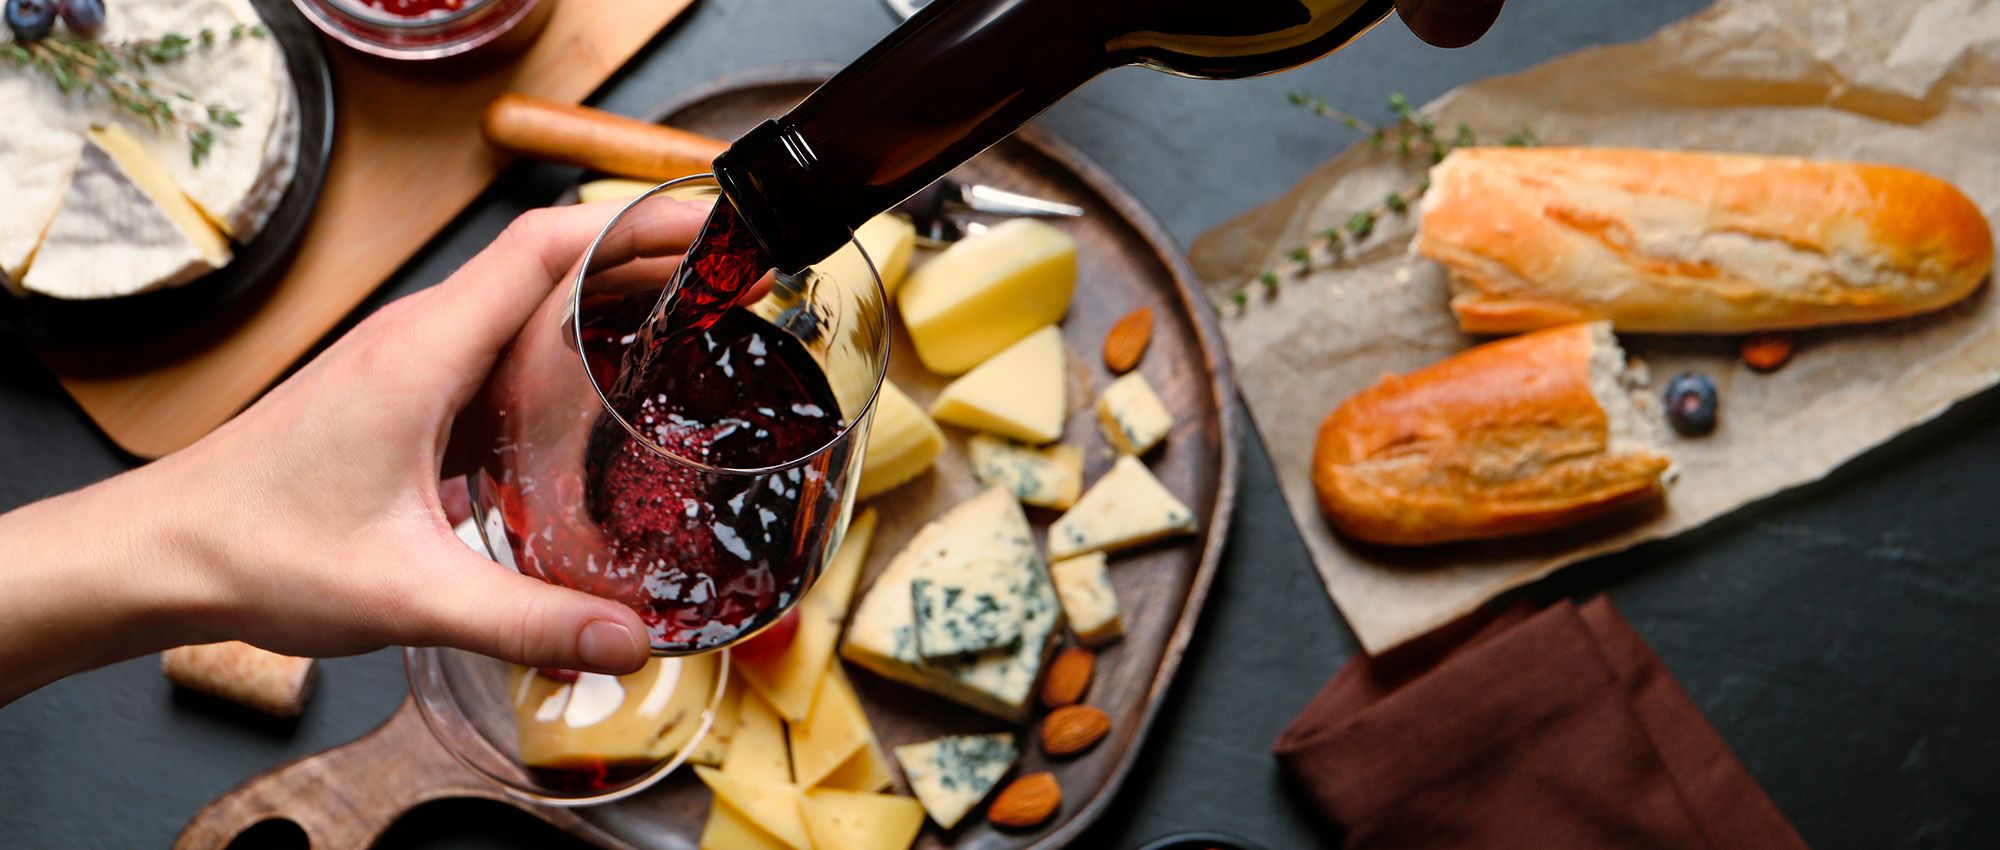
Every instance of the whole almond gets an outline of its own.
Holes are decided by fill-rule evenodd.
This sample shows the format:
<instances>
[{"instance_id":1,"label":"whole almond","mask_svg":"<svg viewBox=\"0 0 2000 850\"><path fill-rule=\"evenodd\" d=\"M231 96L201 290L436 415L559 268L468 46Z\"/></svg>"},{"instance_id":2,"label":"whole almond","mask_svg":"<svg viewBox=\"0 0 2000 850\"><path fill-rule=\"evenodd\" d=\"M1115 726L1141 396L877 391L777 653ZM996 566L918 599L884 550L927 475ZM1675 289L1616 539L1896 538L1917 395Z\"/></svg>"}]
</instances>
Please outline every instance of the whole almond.
<instances>
[{"instance_id":1,"label":"whole almond","mask_svg":"<svg viewBox=\"0 0 2000 850\"><path fill-rule=\"evenodd\" d=\"M1774 371L1782 366L1791 358L1794 347L1794 336L1783 333L1761 333L1748 336L1741 345L1741 357L1752 369L1762 372Z\"/></svg>"},{"instance_id":2,"label":"whole almond","mask_svg":"<svg viewBox=\"0 0 2000 850\"><path fill-rule=\"evenodd\" d=\"M1149 345L1154 323L1153 311L1148 307L1141 307L1127 314L1114 324L1107 334L1104 342L1103 353L1105 365L1113 374L1123 374L1136 366Z\"/></svg>"},{"instance_id":3,"label":"whole almond","mask_svg":"<svg viewBox=\"0 0 2000 850\"><path fill-rule=\"evenodd\" d=\"M1045 707L1053 709L1078 703L1087 691L1094 672L1094 654L1091 650L1073 645L1059 653L1051 664L1043 684L1041 700Z\"/></svg>"},{"instance_id":4,"label":"whole almond","mask_svg":"<svg viewBox=\"0 0 2000 850\"><path fill-rule=\"evenodd\" d=\"M1043 750L1052 757L1065 757L1081 753L1092 747L1108 733L1110 726L1110 717L1098 708L1081 705L1072 705L1055 709L1045 717L1041 727Z\"/></svg>"},{"instance_id":5,"label":"whole almond","mask_svg":"<svg viewBox=\"0 0 2000 850\"><path fill-rule=\"evenodd\" d=\"M1041 825L1050 819L1061 806L1061 788L1052 773L1041 772L1022 776L1003 789L990 806L988 814L990 822L999 827L1011 829L1026 829Z\"/></svg>"}]
</instances>

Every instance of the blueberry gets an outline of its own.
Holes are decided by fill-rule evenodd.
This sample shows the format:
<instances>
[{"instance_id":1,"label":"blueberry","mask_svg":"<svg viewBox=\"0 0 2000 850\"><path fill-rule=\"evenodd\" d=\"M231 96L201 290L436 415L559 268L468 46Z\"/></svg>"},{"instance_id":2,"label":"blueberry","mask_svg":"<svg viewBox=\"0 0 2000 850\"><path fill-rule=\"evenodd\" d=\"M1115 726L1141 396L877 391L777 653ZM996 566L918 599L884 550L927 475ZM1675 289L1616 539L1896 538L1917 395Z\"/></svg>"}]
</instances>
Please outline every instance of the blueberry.
<instances>
[{"instance_id":1,"label":"blueberry","mask_svg":"<svg viewBox=\"0 0 2000 850\"><path fill-rule=\"evenodd\" d=\"M104 28L106 11L103 0L58 0L58 8L62 21L73 33L86 38L95 38Z\"/></svg>"},{"instance_id":2,"label":"blueberry","mask_svg":"<svg viewBox=\"0 0 2000 850\"><path fill-rule=\"evenodd\" d=\"M1674 429L1681 434L1691 436L1705 435L1713 431L1717 422L1719 399L1714 382L1704 373L1688 371L1675 376L1666 386L1664 397L1667 419Z\"/></svg>"},{"instance_id":3,"label":"blueberry","mask_svg":"<svg viewBox=\"0 0 2000 850\"><path fill-rule=\"evenodd\" d=\"M39 40L50 32L56 18L55 0L6 0L4 17L17 40L25 42Z\"/></svg>"}]
</instances>

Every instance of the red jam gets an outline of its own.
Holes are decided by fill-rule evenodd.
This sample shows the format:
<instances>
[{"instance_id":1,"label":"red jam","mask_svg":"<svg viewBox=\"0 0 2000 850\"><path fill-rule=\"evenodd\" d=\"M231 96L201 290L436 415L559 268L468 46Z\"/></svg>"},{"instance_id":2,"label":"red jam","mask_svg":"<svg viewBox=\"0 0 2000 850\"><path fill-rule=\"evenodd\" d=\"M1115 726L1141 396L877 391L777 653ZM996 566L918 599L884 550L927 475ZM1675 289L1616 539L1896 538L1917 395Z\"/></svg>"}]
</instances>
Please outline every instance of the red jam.
<instances>
[{"instance_id":1,"label":"red jam","mask_svg":"<svg viewBox=\"0 0 2000 850\"><path fill-rule=\"evenodd\" d=\"M458 11L466 4L467 0L362 0L371 8L384 13L400 17L418 18L439 14L446 14Z\"/></svg>"}]
</instances>

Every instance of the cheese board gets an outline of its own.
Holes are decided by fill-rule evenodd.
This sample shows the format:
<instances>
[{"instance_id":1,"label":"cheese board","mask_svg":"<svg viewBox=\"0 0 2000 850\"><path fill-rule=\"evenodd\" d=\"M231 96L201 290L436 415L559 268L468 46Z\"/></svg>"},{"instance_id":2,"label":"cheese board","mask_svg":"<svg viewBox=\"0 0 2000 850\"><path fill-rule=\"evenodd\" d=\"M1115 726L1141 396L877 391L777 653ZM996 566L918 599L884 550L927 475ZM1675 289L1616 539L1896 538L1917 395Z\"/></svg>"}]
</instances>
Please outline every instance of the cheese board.
<instances>
[{"instance_id":1,"label":"cheese board","mask_svg":"<svg viewBox=\"0 0 2000 850\"><path fill-rule=\"evenodd\" d=\"M695 849L703 833L758 824L753 805L723 806L715 796L745 795L730 766L752 726L790 727L790 774L801 787L826 781L802 796L808 815L818 794L849 794L839 777L864 761L875 773L859 795L873 805L915 793L922 803L914 846L928 850L1054 848L1070 845L1104 811L1132 769L1192 636L1221 555L1234 503L1237 451L1234 385L1208 308L1175 246L1158 223L1108 175L1053 136L1031 126L957 170L956 179L1080 206L1085 214L1056 224L1075 243L1075 289L1052 342L1069 403L1061 411L1060 446L1079 449L1083 494L1056 498L1068 511L1038 506L1025 488L984 489L992 481L993 441L938 414L948 444L926 472L863 500L871 537L836 660L806 680L811 712L796 723L770 694L799 692L784 681L750 681L719 769L679 770L645 792L607 805L556 812L523 805L539 817L603 847ZM442 745L403 737L392 747L379 734L319 756L326 768L282 767L250 781L198 814L187 831L213 840L268 817L323 821L315 812L329 794L369 809L356 820L373 824L436 794L433 783L461 789L468 773L434 757ZM1058 595L1069 622L1051 633L1047 617L1014 623L1019 633L968 638L1006 647L981 656L985 671L950 675L908 658L889 636L911 612L911 563L924 562L916 575L943 580L943 567L996 563L1015 552L1054 587L1020 595L1052 612ZM667 102L647 118L725 139L793 104L825 77L823 68L782 67L725 79ZM1150 310L1152 334L1130 375L1143 375L1168 416L1131 422L1120 438L1157 444L1137 457L1114 450L1091 407L1118 379L1099 356L1110 328L1140 308ZM1080 645L1094 648L1094 670L1085 667L1082 700L1081 744L1058 743L1041 693ZM832 683L854 695L872 748L820 758L809 734ZM904 320L893 321L890 379L920 411L945 394L953 378L930 373L916 355ZM1046 773L1063 797L1051 815L1007 829L988 813L1014 781ZM1099 491L1156 499L1167 507L1156 526L1116 530L1089 518ZM1088 549L1125 530L1171 537L1046 565L1043 550ZM341 789L402 775L405 761L425 765L428 777L365 794ZM983 780L975 794L957 794L936 774L954 770ZM925 552L976 551L994 555L947 564ZM1116 599L1116 626L1107 621L1101 602ZM771 719L753 724L749 706L754 700ZM910 265L919 270L933 258L921 249ZM1043 345L1038 331L1015 347Z\"/></svg>"}]
</instances>

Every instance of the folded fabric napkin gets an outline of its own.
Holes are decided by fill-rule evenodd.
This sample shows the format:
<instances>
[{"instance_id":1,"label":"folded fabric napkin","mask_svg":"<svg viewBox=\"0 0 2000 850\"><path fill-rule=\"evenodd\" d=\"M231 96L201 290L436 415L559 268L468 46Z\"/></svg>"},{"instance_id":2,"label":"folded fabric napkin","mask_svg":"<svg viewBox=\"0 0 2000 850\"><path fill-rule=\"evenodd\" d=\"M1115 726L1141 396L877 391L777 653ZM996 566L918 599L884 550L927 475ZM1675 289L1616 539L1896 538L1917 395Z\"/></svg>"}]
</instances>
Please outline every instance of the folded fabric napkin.
<instances>
[{"instance_id":1,"label":"folded fabric napkin","mask_svg":"<svg viewBox=\"0 0 2000 850\"><path fill-rule=\"evenodd\" d=\"M1605 598L1577 606L1568 601L1535 613L1519 607L1482 622L1459 623L1382 659L1358 655L1335 676L1276 743L1275 752L1285 770L1340 830L1347 848L1452 848L1456 850L1565 850L1569 848L1804 849L1804 843L1657 658Z\"/></svg>"}]
</instances>

